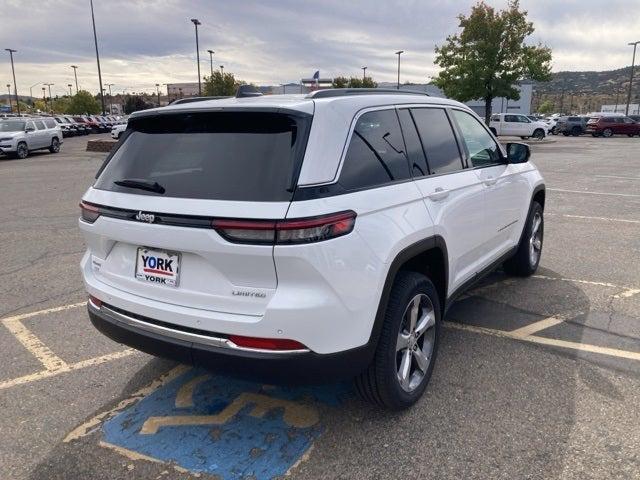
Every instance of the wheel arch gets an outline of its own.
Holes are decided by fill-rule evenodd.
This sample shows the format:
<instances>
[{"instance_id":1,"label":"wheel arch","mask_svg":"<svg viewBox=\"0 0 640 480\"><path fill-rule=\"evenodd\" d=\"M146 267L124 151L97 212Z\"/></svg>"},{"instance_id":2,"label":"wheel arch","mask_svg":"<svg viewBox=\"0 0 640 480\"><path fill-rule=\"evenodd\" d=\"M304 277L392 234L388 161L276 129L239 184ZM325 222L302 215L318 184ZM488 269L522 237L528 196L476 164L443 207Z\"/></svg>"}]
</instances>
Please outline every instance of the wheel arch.
<instances>
[{"instance_id":1,"label":"wheel arch","mask_svg":"<svg viewBox=\"0 0 640 480\"><path fill-rule=\"evenodd\" d=\"M447 296L449 268L447 247L444 238L437 234L419 241L405 248L398 253L390 264L380 298L370 338L368 343L373 353L378 342L391 289L399 272L404 271L412 271L424 274L430 278L438 292L441 314L444 313Z\"/></svg>"}]
</instances>

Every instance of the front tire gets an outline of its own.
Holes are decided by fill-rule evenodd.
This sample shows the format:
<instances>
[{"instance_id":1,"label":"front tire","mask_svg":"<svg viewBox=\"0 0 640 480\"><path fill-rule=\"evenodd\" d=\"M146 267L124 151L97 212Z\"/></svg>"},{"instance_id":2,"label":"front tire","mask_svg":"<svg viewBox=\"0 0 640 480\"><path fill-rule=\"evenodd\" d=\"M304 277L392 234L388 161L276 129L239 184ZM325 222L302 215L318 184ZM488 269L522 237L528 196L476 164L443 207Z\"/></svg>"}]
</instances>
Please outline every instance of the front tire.
<instances>
[{"instance_id":1,"label":"front tire","mask_svg":"<svg viewBox=\"0 0 640 480\"><path fill-rule=\"evenodd\" d=\"M545 133L543 129L536 129L533 133L533 138L535 138L537 140L541 140L545 138Z\"/></svg>"},{"instance_id":2,"label":"front tire","mask_svg":"<svg viewBox=\"0 0 640 480\"><path fill-rule=\"evenodd\" d=\"M16 151L15 156L20 159L24 159L28 157L29 153L28 145L24 142L19 142L21 143L18 143Z\"/></svg>"},{"instance_id":3,"label":"front tire","mask_svg":"<svg viewBox=\"0 0 640 480\"><path fill-rule=\"evenodd\" d=\"M602 136L606 138L610 138L613 134L613 131L609 128L603 129Z\"/></svg>"},{"instance_id":4,"label":"front tire","mask_svg":"<svg viewBox=\"0 0 640 480\"><path fill-rule=\"evenodd\" d=\"M382 328L373 360L367 369L356 378L356 388L363 398L384 408L395 410L407 409L420 398L427 386L435 364L440 330L441 311L437 291L432 282L424 275L414 272L400 271L397 276L390 294Z\"/></svg>"},{"instance_id":5,"label":"front tire","mask_svg":"<svg viewBox=\"0 0 640 480\"><path fill-rule=\"evenodd\" d=\"M525 228L520 243L514 256L505 262L503 266L505 271L511 275L520 276L529 276L535 273L538 267L540 260L542 251L544 231L544 222L542 205L535 201L532 204Z\"/></svg>"},{"instance_id":6,"label":"front tire","mask_svg":"<svg viewBox=\"0 0 640 480\"><path fill-rule=\"evenodd\" d=\"M50 145L49 150L52 153L58 153L60 150L60 143L58 139L59 138L53 138Z\"/></svg>"}]
</instances>

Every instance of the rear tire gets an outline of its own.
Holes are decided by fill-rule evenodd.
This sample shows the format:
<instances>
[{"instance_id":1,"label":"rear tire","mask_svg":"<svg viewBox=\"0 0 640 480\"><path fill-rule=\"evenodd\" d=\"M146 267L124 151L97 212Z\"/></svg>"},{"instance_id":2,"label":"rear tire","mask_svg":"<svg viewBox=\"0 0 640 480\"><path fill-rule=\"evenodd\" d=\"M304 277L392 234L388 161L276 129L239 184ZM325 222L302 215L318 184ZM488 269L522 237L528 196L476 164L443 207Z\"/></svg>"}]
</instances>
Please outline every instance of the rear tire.
<instances>
[{"instance_id":1,"label":"rear tire","mask_svg":"<svg viewBox=\"0 0 640 480\"><path fill-rule=\"evenodd\" d=\"M537 270L540 260L542 251L544 231L544 220L542 207L538 202L533 201L531 207L523 234L515 254L509 260L505 261L503 265L505 272L517 276L530 276Z\"/></svg>"},{"instance_id":2,"label":"rear tire","mask_svg":"<svg viewBox=\"0 0 640 480\"><path fill-rule=\"evenodd\" d=\"M531 136L537 140L541 140L545 138L545 134L544 130L539 128L539 129L534 130L533 135Z\"/></svg>"},{"instance_id":3,"label":"rear tire","mask_svg":"<svg viewBox=\"0 0 640 480\"><path fill-rule=\"evenodd\" d=\"M607 128L602 131L602 136L606 138L611 138L609 137L613 136L613 131L609 128Z\"/></svg>"},{"instance_id":4,"label":"rear tire","mask_svg":"<svg viewBox=\"0 0 640 480\"><path fill-rule=\"evenodd\" d=\"M60 143L58 139L57 138L53 138L50 145L49 150L52 153L58 153L60 150Z\"/></svg>"},{"instance_id":5,"label":"rear tire","mask_svg":"<svg viewBox=\"0 0 640 480\"><path fill-rule=\"evenodd\" d=\"M571 135L575 136L579 136L582 133L580 128L578 127L573 127L571 131Z\"/></svg>"},{"instance_id":6,"label":"rear tire","mask_svg":"<svg viewBox=\"0 0 640 480\"><path fill-rule=\"evenodd\" d=\"M374 357L369 367L356 378L355 383L359 394L366 400L387 409L398 410L407 408L414 404L422 395L427 386L435 364L440 330L441 311L437 291L432 282L424 275L414 272L400 271L396 278L390 294L379 339Z\"/></svg>"}]
</instances>

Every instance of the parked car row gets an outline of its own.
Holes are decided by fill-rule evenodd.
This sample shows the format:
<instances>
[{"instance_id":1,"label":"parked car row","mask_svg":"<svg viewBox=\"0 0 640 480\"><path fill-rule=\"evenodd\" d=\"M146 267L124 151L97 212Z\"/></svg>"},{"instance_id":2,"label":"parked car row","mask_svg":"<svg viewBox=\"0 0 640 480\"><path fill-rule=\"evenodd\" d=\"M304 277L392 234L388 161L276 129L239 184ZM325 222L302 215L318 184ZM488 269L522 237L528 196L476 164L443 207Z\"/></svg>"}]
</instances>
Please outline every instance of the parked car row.
<instances>
[{"instance_id":1,"label":"parked car row","mask_svg":"<svg viewBox=\"0 0 640 480\"><path fill-rule=\"evenodd\" d=\"M113 127L119 125L126 125L126 117L112 115L108 116L88 115L60 115L53 117L60 126L65 137L80 135L87 135L91 133L103 133L110 132Z\"/></svg>"}]
</instances>

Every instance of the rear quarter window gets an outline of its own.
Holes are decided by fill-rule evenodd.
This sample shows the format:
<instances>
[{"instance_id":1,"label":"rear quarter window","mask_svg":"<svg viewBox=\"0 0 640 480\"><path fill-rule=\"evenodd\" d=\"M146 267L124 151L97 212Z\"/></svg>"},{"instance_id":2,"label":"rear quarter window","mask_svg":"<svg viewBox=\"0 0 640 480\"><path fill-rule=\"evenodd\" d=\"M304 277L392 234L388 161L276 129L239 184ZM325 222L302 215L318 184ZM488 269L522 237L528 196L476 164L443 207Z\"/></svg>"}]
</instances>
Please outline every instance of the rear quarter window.
<instances>
[{"instance_id":1,"label":"rear quarter window","mask_svg":"<svg viewBox=\"0 0 640 480\"><path fill-rule=\"evenodd\" d=\"M129 134L104 167L93 187L98 189L128 193L184 198L249 201L289 201L292 196L304 152L311 117L299 117L278 113L256 112L194 112L137 118L129 122ZM149 191L115 184L127 178L160 185L165 192Z\"/></svg>"}]
</instances>

